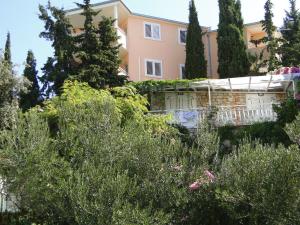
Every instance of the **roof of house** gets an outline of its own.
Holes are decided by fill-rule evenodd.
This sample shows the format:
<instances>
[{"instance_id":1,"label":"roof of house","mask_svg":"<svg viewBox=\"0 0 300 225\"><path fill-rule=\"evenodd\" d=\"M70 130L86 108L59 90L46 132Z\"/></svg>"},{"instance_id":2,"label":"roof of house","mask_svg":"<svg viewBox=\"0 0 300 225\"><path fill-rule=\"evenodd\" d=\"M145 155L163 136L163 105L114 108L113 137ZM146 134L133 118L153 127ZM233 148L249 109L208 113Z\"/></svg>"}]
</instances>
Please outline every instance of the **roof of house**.
<instances>
[{"instance_id":1,"label":"roof of house","mask_svg":"<svg viewBox=\"0 0 300 225\"><path fill-rule=\"evenodd\" d=\"M171 23L180 24L186 26L188 25L188 23L180 21L173 20L164 18L147 15L139 13L132 12L122 0L107 0L109 1L104 1L99 3L93 4L92 3L92 7L96 7L103 6L110 4L119 2L120 3L124 6L129 13L134 16L143 17L151 19L160 20ZM65 11L67 14L71 12L74 12L80 10L79 8L73 8L75 9L70 9ZM209 29L211 27L203 26L201 27Z\"/></svg>"},{"instance_id":2,"label":"roof of house","mask_svg":"<svg viewBox=\"0 0 300 225\"><path fill-rule=\"evenodd\" d=\"M256 21L258 22L253 22L244 24L244 27L248 27L257 25L261 25L261 21ZM210 32L216 32L219 30L217 29L213 29L215 30L211 30Z\"/></svg>"}]
</instances>

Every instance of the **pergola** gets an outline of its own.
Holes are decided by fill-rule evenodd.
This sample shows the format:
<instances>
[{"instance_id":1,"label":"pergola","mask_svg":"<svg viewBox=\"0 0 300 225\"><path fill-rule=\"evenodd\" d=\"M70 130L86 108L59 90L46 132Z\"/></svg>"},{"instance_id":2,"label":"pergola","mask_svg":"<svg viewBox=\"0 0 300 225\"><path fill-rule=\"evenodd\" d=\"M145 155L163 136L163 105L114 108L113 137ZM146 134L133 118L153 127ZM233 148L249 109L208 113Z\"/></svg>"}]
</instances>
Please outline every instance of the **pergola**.
<instances>
[{"instance_id":1,"label":"pergola","mask_svg":"<svg viewBox=\"0 0 300 225\"><path fill-rule=\"evenodd\" d=\"M233 93L247 92L252 93L269 93L267 92L276 93L286 93L290 88L295 96L295 80L297 77L300 78L300 74L287 74L285 75L276 75L254 76L242 77L223 79L209 79L201 81L191 82L189 88L193 89L194 91L206 89L208 90L209 104L211 107L211 92L216 91L229 91Z\"/></svg>"}]
</instances>

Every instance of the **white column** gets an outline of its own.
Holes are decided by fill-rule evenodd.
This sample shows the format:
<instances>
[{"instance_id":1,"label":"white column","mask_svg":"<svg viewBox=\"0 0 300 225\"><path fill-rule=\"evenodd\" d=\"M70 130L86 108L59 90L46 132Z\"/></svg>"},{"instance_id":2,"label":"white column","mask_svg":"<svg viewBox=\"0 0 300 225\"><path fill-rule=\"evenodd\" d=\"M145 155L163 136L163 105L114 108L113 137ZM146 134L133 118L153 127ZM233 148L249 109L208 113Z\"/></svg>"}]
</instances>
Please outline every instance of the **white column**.
<instances>
[{"instance_id":1,"label":"white column","mask_svg":"<svg viewBox=\"0 0 300 225\"><path fill-rule=\"evenodd\" d=\"M113 17L115 21L114 25L116 29L117 27L118 29L118 5L114 5L114 17Z\"/></svg>"}]
</instances>

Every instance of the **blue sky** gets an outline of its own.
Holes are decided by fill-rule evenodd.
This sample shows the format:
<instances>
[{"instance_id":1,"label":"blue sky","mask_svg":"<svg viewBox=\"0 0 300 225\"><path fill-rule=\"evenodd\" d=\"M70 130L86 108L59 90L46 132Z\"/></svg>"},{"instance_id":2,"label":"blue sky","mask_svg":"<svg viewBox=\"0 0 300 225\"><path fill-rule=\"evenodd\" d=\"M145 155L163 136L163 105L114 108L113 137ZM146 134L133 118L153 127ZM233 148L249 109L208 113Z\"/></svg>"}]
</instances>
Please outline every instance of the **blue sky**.
<instances>
[{"instance_id":1,"label":"blue sky","mask_svg":"<svg viewBox=\"0 0 300 225\"><path fill-rule=\"evenodd\" d=\"M38 61L38 69L43 66L48 56L52 56L52 50L49 42L39 38L39 34L43 29L43 23L38 18L38 4L46 4L47 0L2 0L0 11L0 48L4 47L7 32L11 31L12 47L12 55L14 63L17 64L16 69L20 74L23 69L23 66L28 49L32 49ZM188 18L188 4L189 0L124 0L124 2L132 11L140 13L171 19L187 22ZM218 20L218 0L195 0L199 16L200 24L204 26L210 26L214 29L217 28ZM242 4L242 11L245 23L255 22L261 20L264 14L263 7L265 0L241 0ZM284 10L289 8L288 0L273 0L274 5L275 23L279 27L282 23L282 19L284 16ZM51 0L52 4L67 9L75 8L74 2L77 0ZM90 0L94 3L102 2L102 0ZM300 0L297 5L300 9ZM76 1L81 3L81 0Z\"/></svg>"}]
</instances>

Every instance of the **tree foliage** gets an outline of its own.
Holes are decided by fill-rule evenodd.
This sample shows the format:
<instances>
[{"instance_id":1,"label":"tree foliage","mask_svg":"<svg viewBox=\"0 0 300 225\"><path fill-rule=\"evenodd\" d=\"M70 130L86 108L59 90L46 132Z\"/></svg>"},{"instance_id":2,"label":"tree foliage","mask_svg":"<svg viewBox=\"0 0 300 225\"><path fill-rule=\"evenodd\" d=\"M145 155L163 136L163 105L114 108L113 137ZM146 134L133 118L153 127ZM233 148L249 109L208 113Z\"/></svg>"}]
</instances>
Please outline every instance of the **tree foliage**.
<instances>
[{"instance_id":1,"label":"tree foliage","mask_svg":"<svg viewBox=\"0 0 300 225\"><path fill-rule=\"evenodd\" d=\"M77 80L82 82L86 82L93 87L99 89L109 86L118 86L124 84L126 77L118 75L120 62L119 53L119 45L116 44L118 40L117 32L114 26L115 21L110 18L102 17L101 22L97 25L94 24L95 16L100 13L93 10L89 0L85 0L83 4L75 3L84 11L81 15L85 21L82 34L72 36L72 32L73 28L66 16L66 12L62 9L57 8L48 3L48 5L39 7L40 13L39 17L45 24L45 30L39 35L52 42L52 46L54 49L54 57L49 57L43 69L44 75L40 78L44 85L42 91L46 91L46 96L50 96L53 94L61 94L63 83L67 80Z\"/></svg>"},{"instance_id":2,"label":"tree foliage","mask_svg":"<svg viewBox=\"0 0 300 225\"><path fill-rule=\"evenodd\" d=\"M84 28L84 32L76 38L76 43L79 45L77 55L80 61L78 70L78 74L74 74L74 78L80 81L89 83L90 86L98 89L103 88L106 86L118 86L124 84L126 77L118 75L120 62L119 51L120 46L116 44L118 40L117 32L114 26L115 20L103 16L102 19L96 27L94 24L94 17L101 13L93 10L89 0L85 0L83 4L76 3L83 11L82 15L85 19Z\"/></svg>"},{"instance_id":3,"label":"tree foliage","mask_svg":"<svg viewBox=\"0 0 300 225\"><path fill-rule=\"evenodd\" d=\"M74 66L75 62L74 58L75 44L73 38L71 34L72 27L69 21L66 17L66 13L63 9L59 9L51 5L50 0L46 6L39 5L39 17L44 23L44 31L40 33L40 37L44 38L52 43L52 46L54 50L54 57L49 57L46 63L42 69L44 73L41 77L41 81L43 85L42 91L45 92L46 98L54 94L59 94L63 85L64 81L68 79L74 70Z\"/></svg>"},{"instance_id":4,"label":"tree foliage","mask_svg":"<svg viewBox=\"0 0 300 225\"><path fill-rule=\"evenodd\" d=\"M22 80L17 77L12 69L12 65L6 60L4 60L0 55L0 112L0 130L5 128L9 128L13 124L18 108L18 102L17 98L19 93L23 90L23 91L27 90L24 88L28 85L27 84L26 80Z\"/></svg>"},{"instance_id":5,"label":"tree foliage","mask_svg":"<svg viewBox=\"0 0 300 225\"><path fill-rule=\"evenodd\" d=\"M96 90L85 84L74 82L67 82L64 86L62 95L54 98L44 106L19 115L16 125L9 129L0 132L0 173L5 176L10 193L17 193L18 205L21 211L21 220L29 223L62 225L69 224L175 224L205 224L209 225L266 224L299 224L299 199L299 149L296 145L289 148L263 146L256 143L244 143L237 152L227 155L220 154L218 134L208 123L202 124L189 145L183 143L176 130L166 124L166 118L147 115L147 102L145 98L137 94L133 87L120 87L110 90Z\"/></svg>"},{"instance_id":6,"label":"tree foliage","mask_svg":"<svg viewBox=\"0 0 300 225\"><path fill-rule=\"evenodd\" d=\"M32 51L28 51L27 57L26 59L26 63L23 76L31 83L29 88L28 86L27 90L25 94L24 92L20 94L20 106L24 111L36 106L40 101L40 92L38 80L38 72L36 69L36 60Z\"/></svg>"},{"instance_id":7,"label":"tree foliage","mask_svg":"<svg viewBox=\"0 0 300 225\"><path fill-rule=\"evenodd\" d=\"M11 65L12 65L11 52L11 41L10 34L8 31L7 36L6 42L5 44L4 59L5 60Z\"/></svg>"},{"instance_id":8,"label":"tree foliage","mask_svg":"<svg viewBox=\"0 0 300 225\"><path fill-rule=\"evenodd\" d=\"M296 0L289 0L290 4L290 10L286 12L286 16L284 19L283 27L281 29L282 39L282 46L280 47L281 61L283 66L299 66L300 64L300 53L299 55L300 49L300 17L298 9L296 7Z\"/></svg>"},{"instance_id":9,"label":"tree foliage","mask_svg":"<svg viewBox=\"0 0 300 225\"><path fill-rule=\"evenodd\" d=\"M271 0L267 0L264 6L265 10L265 17L262 23L263 30L267 33L267 37L262 40L267 44L267 48L269 55L269 57L267 61L268 67L268 71L273 71L275 70L278 63L277 62L276 53L278 50L278 44L276 38L274 37L274 33L276 30L276 28L273 23L273 19L274 15L272 11L273 7L273 2L272 4Z\"/></svg>"},{"instance_id":10,"label":"tree foliage","mask_svg":"<svg viewBox=\"0 0 300 225\"><path fill-rule=\"evenodd\" d=\"M204 34L200 25L199 24L198 17L195 5L194 0L190 0L189 11L189 23L187 31L186 48L186 61L185 65L186 77L188 79L203 78L207 77L207 63L205 58L204 49L204 45L202 39L202 37Z\"/></svg>"},{"instance_id":11,"label":"tree foliage","mask_svg":"<svg viewBox=\"0 0 300 225\"><path fill-rule=\"evenodd\" d=\"M293 142L298 144L299 146L300 144L300 115L297 115L296 119L293 122L286 125L285 130Z\"/></svg>"},{"instance_id":12,"label":"tree foliage","mask_svg":"<svg viewBox=\"0 0 300 225\"><path fill-rule=\"evenodd\" d=\"M218 192L219 198L227 209L231 217L238 224L249 224L253 225L266 224L299 224L299 220L300 198L299 194L300 176L299 170L300 160L299 147L293 146L287 149L280 145L276 150L273 146L264 146L256 143L252 144L247 143L242 145L238 152L233 153L232 156L225 160L220 171L220 186Z\"/></svg>"},{"instance_id":13,"label":"tree foliage","mask_svg":"<svg viewBox=\"0 0 300 225\"><path fill-rule=\"evenodd\" d=\"M203 177L205 189L209 189L207 175L203 174L204 170L212 168L206 159L216 156L217 149L213 143L218 141L214 132L207 132L207 135L197 137L197 147L188 150L177 138L173 130L156 117L145 115L145 102L140 95L132 96L134 89L122 88L113 91L114 96L107 91L97 91L84 84L74 83L66 84L62 95L49 102L43 110L33 110L20 116L15 127L0 133L1 158L6 159L1 161L1 171L7 179L9 190L13 193L18 193L21 212L31 222L42 224L164 224L181 224L191 210L189 202L196 199L191 193L188 186L198 178ZM213 218L208 219L203 215L211 210L204 207L198 210L203 211L201 218L213 222ZM199 217L190 216L189 221L199 220ZM199 199L206 195L204 190L203 194L198 193ZM55 130L50 126L51 122L56 124ZM160 126L162 132L156 132Z\"/></svg>"},{"instance_id":14,"label":"tree foliage","mask_svg":"<svg viewBox=\"0 0 300 225\"><path fill-rule=\"evenodd\" d=\"M244 76L248 74L250 69L250 65L247 53L243 35L243 21L241 13L241 5L240 1L232 0L219 0L219 10L220 8L219 20L218 35L217 39L218 45L218 52L219 66L218 71L221 78L226 78L233 77Z\"/></svg>"}]
</instances>

